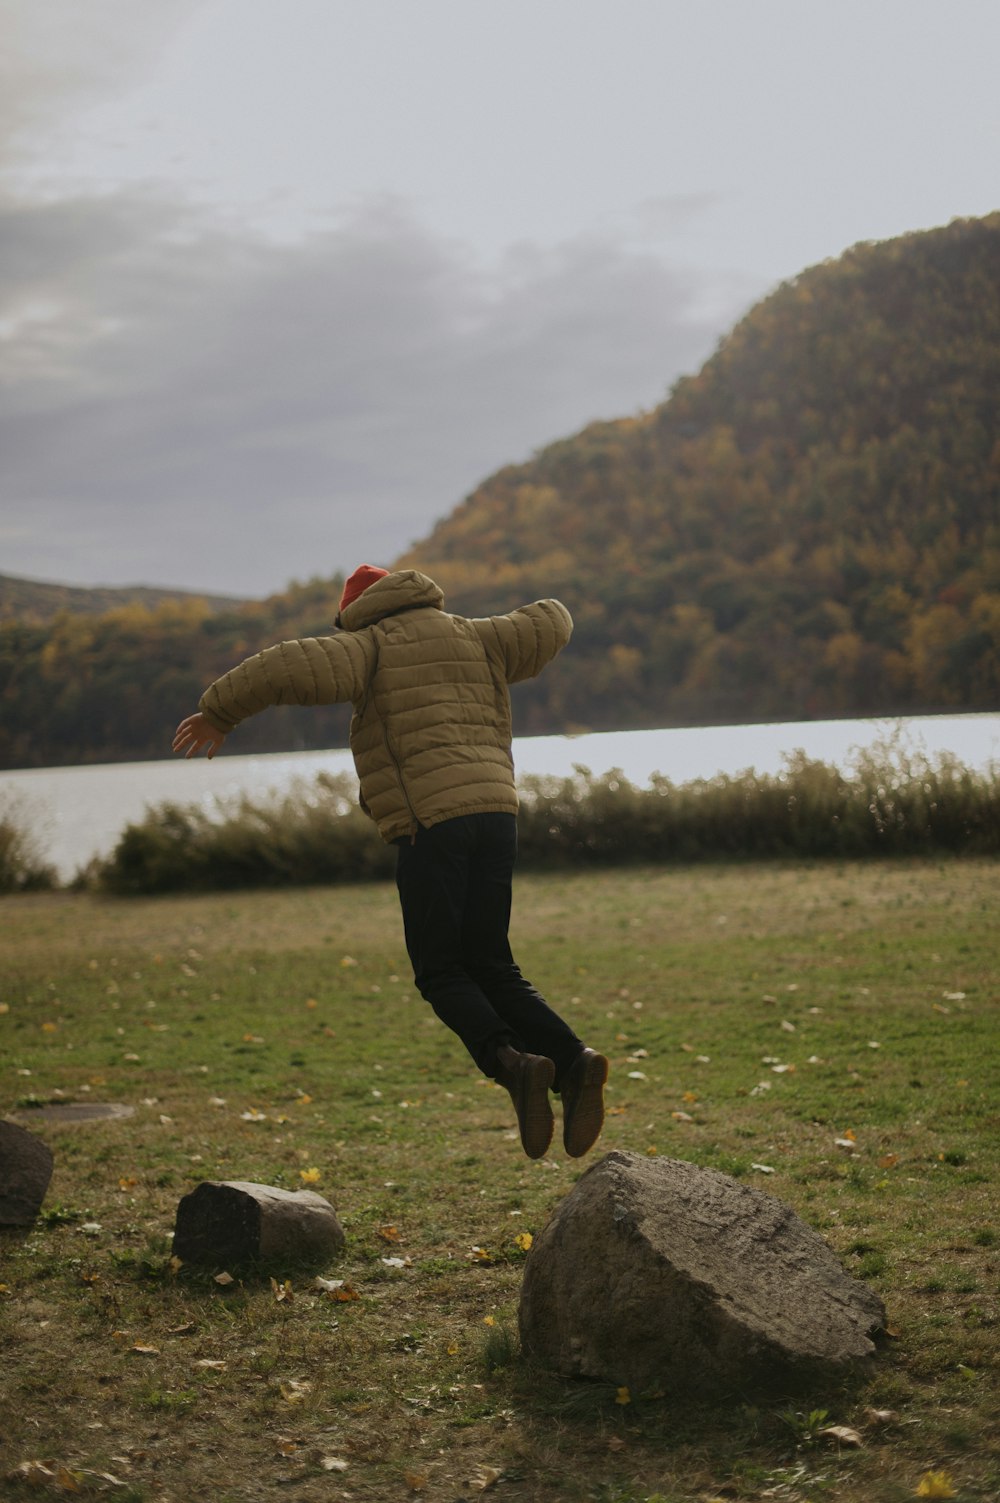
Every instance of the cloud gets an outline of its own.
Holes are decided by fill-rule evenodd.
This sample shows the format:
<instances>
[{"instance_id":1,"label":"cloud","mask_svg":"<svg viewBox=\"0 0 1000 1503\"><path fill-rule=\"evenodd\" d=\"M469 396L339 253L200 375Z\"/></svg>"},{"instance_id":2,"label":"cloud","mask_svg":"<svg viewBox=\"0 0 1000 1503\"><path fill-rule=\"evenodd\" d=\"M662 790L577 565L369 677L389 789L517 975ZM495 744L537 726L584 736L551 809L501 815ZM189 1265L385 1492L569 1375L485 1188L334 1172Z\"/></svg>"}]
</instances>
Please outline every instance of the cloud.
<instances>
[{"instance_id":1,"label":"cloud","mask_svg":"<svg viewBox=\"0 0 1000 1503\"><path fill-rule=\"evenodd\" d=\"M734 315L751 299L747 285L676 266L610 235L581 237L553 247L519 246L489 267L460 244L432 235L400 201L382 198L358 205L332 228L293 245L255 238L166 198L126 191L47 203L0 199L0 337L5 375L0 390L0 568L7 572L80 583L148 582L260 595L289 581L397 556L491 471L597 418L621 416L661 401L673 378L700 365L721 332L719 305Z\"/></svg>"},{"instance_id":2,"label":"cloud","mask_svg":"<svg viewBox=\"0 0 1000 1503\"><path fill-rule=\"evenodd\" d=\"M20 162L44 151L44 136L37 135L56 124L66 113L125 88L158 57L165 43L196 13L200 0L126 0L15 0L0 0L0 143L3 158Z\"/></svg>"}]
</instances>

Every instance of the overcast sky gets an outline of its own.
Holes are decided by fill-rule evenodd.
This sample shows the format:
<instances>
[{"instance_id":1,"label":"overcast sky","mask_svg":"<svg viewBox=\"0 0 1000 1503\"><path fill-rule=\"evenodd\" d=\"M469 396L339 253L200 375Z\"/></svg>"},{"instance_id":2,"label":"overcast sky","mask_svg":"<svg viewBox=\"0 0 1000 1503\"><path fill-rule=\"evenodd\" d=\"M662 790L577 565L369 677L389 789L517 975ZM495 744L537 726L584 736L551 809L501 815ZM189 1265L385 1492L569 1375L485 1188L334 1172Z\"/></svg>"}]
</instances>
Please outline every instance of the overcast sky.
<instances>
[{"instance_id":1,"label":"overcast sky","mask_svg":"<svg viewBox=\"0 0 1000 1503\"><path fill-rule=\"evenodd\" d=\"M1000 5L976 0L0 0L0 572L76 584L158 584L254 596L364 561L388 563L494 470L598 419L630 415L661 402L679 375L696 370L737 318L777 283L861 240L881 239L1000 208Z\"/></svg>"}]
</instances>

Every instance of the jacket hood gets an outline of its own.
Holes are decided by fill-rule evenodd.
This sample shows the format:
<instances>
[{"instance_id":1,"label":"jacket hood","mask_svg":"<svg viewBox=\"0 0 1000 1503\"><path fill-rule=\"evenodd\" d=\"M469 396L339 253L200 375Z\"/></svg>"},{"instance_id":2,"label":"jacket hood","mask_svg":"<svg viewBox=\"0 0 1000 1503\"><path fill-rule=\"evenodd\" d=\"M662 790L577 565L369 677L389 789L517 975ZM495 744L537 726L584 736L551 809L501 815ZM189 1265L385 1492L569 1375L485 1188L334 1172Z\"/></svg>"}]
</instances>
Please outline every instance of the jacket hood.
<instances>
[{"instance_id":1,"label":"jacket hood","mask_svg":"<svg viewBox=\"0 0 1000 1503\"><path fill-rule=\"evenodd\" d=\"M348 631L358 631L394 614L419 608L443 609L444 595L439 586L427 576L416 570L407 569L390 572L370 586L339 614L341 629Z\"/></svg>"}]
</instances>

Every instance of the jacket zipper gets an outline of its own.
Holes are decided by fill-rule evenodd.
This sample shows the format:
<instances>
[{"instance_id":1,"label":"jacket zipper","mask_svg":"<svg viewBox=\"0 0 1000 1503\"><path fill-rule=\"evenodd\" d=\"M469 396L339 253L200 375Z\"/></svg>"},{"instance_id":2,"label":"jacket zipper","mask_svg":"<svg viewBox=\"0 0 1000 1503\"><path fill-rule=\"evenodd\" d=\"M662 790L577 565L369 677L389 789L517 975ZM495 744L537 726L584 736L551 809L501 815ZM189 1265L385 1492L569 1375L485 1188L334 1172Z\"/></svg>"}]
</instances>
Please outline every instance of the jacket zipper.
<instances>
[{"instance_id":1,"label":"jacket zipper","mask_svg":"<svg viewBox=\"0 0 1000 1503\"><path fill-rule=\"evenodd\" d=\"M408 794L399 761L392 747L385 722L381 721L385 746L396 772L401 792L411 817L411 844L415 844L417 830L419 823Z\"/></svg>"}]
</instances>

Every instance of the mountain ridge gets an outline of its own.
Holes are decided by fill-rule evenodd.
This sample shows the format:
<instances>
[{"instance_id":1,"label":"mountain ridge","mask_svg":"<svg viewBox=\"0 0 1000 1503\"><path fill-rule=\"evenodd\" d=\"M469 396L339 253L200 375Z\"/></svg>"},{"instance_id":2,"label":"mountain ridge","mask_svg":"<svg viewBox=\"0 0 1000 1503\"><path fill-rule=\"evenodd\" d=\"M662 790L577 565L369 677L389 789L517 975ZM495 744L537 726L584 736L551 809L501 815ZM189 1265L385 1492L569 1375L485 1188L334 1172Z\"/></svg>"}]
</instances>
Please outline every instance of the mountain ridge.
<instances>
[{"instance_id":1,"label":"mountain ridge","mask_svg":"<svg viewBox=\"0 0 1000 1503\"><path fill-rule=\"evenodd\" d=\"M50 621L62 612L92 615L134 604L153 609L166 602L202 600L215 612L241 607L249 602L247 597L155 586L77 586L0 573L0 620L18 620L35 623Z\"/></svg>"}]
</instances>

